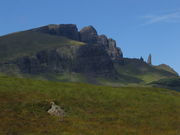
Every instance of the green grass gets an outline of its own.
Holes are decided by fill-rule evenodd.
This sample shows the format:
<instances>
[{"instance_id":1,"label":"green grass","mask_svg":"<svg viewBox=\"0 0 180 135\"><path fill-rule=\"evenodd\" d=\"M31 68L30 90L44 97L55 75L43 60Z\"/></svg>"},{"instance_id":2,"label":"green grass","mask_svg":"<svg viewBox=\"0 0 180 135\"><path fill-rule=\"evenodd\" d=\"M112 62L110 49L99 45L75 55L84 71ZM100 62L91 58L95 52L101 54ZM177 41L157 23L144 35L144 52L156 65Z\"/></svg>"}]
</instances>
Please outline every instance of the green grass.
<instances>
[{"instance_id":1,"label":"green grass","mask_svg":"<svg viewBox=\"0 0 180 135\"><path fill-rule=\"evenodd\" d=\"M115 67L119 73L125 76L131 77L135 79L133 80L138 80L138 79L142 81L141 83L147 83L145 84L162 79L172 77L177 77L177 75L174 71L174 73L161 68L156 67L158 66L153 66L140 61L136 59L124 59L125 63L126 64L122 65L115 64Z\"/></svg>"},{"instance_id":2,"label":"green grass","mask_svg":"<svg viewBox=\"0 0 180 135\"><path fill-rule=\"evenodd\" d=\"M15 59L19 57L33 55L42 50L46 50L60 47L65 45L84 45L84 43L76 41L74 41L64 37L57 36L41 33L30 31L23 31L25 32L20 32L4 36L0 37L0 58L1 62L3 61Z\"/></svg>"},{"instance_id":3,"label":"green grass","mask_svg":"<svg viewBox=\"0 0 180 135\"><path fill-rule=\"evenodd\" d=\"M156 68L164 70L170 72L174 74L177 74L178 76L178 74L174 69L169 66L165 64L161 64L161 65L156 66Z\"/></svg>"},{"instance_id":4,"label":"green grass","mask_svg":"<svg viewBox=\"0 0 180 135\"><path fill-rule=\"evenodd\" d=\"M160 79L160 80L152 82L149 84L157 87L167 88L175 90L180 91L180 77L174 77L172 78Z\"/></svg>"},{"instance_id":5,"label":"green grass","mask_svg":"<svg viewBox=\"0 0 180 135\"><path fill-rule=\"evenodd\" d=\"M32 78L38 80L49 80L53 81L66 82L79 82L86 83L87 81L86 77L79 73L69 72L65 72L63 73L45 73L36 75L24 74L23 77L26 78Z\"/></svg>"},{"instance_id":6,"label":"green grass","mask_svg":"<svg viewBox=\"0 0 180 135\"><path fill-rule=\"evenodd\" d=\"M82 135L156 135L179 135L180 131L179 127L180 123L180 93L164 89L147 87L122 87L120 88L116 87L98 86L79 83L64 83L24 79L9 77L1 75L0 78L0 134L5 135ZM65 109L67 115L61 123L58 118L48 115L47 111L50 107L49 101L54 101L59 105Z\"/></svg>"}]
</instances>

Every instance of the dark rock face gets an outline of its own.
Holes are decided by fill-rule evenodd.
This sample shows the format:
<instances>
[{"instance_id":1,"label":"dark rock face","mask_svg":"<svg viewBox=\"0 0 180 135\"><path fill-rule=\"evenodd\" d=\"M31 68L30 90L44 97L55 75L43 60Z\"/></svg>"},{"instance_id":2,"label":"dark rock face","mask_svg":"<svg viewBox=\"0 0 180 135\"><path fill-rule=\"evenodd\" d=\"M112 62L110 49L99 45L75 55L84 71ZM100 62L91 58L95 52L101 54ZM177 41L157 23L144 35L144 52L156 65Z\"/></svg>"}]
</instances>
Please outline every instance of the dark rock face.
<instances>
[{"instance_id":1,"label":"dark rock face","mask_svg":"<svg viewBox=\"0 0 180 135\"><path fill-rule=\"evenodd\" d=\"M52 50L48 50L42 51L36 54L35 56L31 57L24 57L17 60L16 59L16 64L19 68L22 73L33 74L44 73L48 72L51 73L72 72L90 74L95 75L99 74L107 76L113 75L115 72L112 61L108 55L105 50L96 45L92 46L93 45L86 45L81 47L67 46L63 47ZM69 51L65 53L67 54L63 54L64 50L68 50Z\"/></svg>"},{"instance_id":2,"label":"dark rock face","mask_svg":"<svg viewBox=\"0 0 180 135\"><path fill-rule=\"evenodd\" d=\"M109 55L112 59L120 58L124 57L123 56L121 49L116 47L116 41L112 39L108 39L108 48L106 49Z\"/></svg>"},{"instance_id":3,"label":"dark rock face","mask_svg":"<svg viewBox=\"0 0 180 135\"><path fill-rule=\"evenodd\" d=\"M112 39L108 39L105 35L101 35L97 37L99 38L98 39L97 43L105 48L105 49L110 57L114 60L118 58L122 58L123 57L123 53L122 53L121 49L116 46L116 41Z\"/></svg>"},{"instance_id":4,"label":"dark rock face","mask_svg":"<svg viewBox=\"0 0 180 135\"><path fill-rule=\"evenodd\" d=\"M147 63L150 65L152 65L152 58L151 53L148 57Z\"/></svg>"},{"instance_id":5,"label":"dark rock face","mask_svg":"<svg viewBox=\"0 0 180 135\"><path fill-rule=\"evenodd\" d=\"M108 55L105 50L104 50L100 47L97 45L91 46L93 45L88 45L80 48L78 52L77 63L78 67L76 69L77 72L91 73L100 74L105 74L103 75L109 74L115 72L112 61Z\"/></svg>"},{"instance_id":6,"label":"dark rock face","mask_svg":"<svg viewBox=\"0 0 180 135\"><path fill-rule=\"evenodd\" d=\"M62 57L59 53L57 49L53 50L48 50L42 51L36 54L35 56L31 57L27 57L19 58L16 62L16 63L21 71L22 73L35 74L47 72L54 72L54 73L58 72L71 71L72 64L71 66L72 60L66 57L67 56Z\"/></svg>"},{"instance_id":7,"label":"dark rock face","mask_svg":"<svg viewBox=\"0 0 180 135\"><path fill-rule=\"evenodd\" d=\"M97 39L98 37L96 29L92 26L86 26L88 27L84 27L79 33L80 33L80 41L92 44L97 43Z\"/></svg>"},{"instance_id":8,"label":"dark rock face","mask_svg":"<svg viewBox=\"0 0 180 135\"><path fill-rule=\"evenodd\" d=\"M80 37L82 42L85 42L91 44L97 44L102 47L101 48L105 49L108 54L113 60L118 58L122 58L123 56L123 54L120 48L117 48L116 43L116 41L112 39L108 39L105 35L102 35L98 36L97 32L94 27L90 26L83 28L80 32Z\"/></svg>"},{"instance_id":9,"label":"dark rock face","mask_svg":"<svg viewBox=\"0 0 180 135\"><path fill-rule=\"evenodd\" d=\"M98 36L97 44L98 43L100 45L105 46L103 47L108 48L109 44L108 39L105 35L102 35Z\"/></svg>"},{"instance_id":10,"label":"dark rock face","mask_svg":"<svg viewBox=\"0 0 180 135\"><path fill-rule=\"evenodd\" d=\"M50 25L42 27L41 27L33 30L36 31L46 33L53 35L63 36L69 38L73 40L79 40L79 33L76 25L74 24L63 24L57 25L53 24L51 25Z\"/></svg>"}]
</instances>

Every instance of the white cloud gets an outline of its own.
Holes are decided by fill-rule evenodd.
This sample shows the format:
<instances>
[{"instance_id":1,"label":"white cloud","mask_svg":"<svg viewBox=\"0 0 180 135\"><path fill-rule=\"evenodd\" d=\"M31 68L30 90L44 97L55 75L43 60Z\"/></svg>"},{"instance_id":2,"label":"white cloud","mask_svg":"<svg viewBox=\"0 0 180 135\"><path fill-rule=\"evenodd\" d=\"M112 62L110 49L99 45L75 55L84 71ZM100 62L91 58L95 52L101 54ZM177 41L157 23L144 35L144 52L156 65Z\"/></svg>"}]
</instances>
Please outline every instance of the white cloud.
<instances>
[{"instance_id":1,"label":"white cloud","mask_svg":"<svg viewBox=\"0 0 180 135\"><path fill-rule=\"evenodd\" d=\"M142 17L144 18L146 22L144 23L146 24L144 25L157 23L164 22L168 23L166 22L171 23L180 23L180 11L175 11L177 12L163 14L159 15L147 15Z\"/></svg>"}]
</instances>

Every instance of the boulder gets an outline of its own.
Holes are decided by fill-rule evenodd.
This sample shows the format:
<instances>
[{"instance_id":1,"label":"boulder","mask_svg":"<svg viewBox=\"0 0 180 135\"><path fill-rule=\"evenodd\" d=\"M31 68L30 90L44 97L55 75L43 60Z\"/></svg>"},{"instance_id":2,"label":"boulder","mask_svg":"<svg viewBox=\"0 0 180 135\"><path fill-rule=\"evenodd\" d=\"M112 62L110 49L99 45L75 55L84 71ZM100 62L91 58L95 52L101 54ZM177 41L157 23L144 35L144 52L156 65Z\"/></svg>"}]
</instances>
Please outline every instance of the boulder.
<instances>
[{"instance_id":1,"label":"boulder","mask_svg":"<svg viewBox=\"0 0 180 135\"><path fill-rule=\"evenodd\" d=\"M61 107L57 105L53 102L51 102L51 107L48 111L49 114L53 116L62 117L66 116L65 115L65 112Z\"/></svg>"}]
</instances>

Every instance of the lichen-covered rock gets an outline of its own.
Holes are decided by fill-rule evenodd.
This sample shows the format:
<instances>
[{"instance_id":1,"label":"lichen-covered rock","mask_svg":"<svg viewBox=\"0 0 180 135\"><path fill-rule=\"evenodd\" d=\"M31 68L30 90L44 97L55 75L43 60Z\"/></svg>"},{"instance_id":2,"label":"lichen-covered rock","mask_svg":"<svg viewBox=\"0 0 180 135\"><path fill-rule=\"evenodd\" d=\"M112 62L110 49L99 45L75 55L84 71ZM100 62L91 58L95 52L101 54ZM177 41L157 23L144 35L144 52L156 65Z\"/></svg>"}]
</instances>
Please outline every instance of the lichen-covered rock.
<instances>
[{"instance_id":1,"label":"lichen-covered rock","mask_svg":"<svg viewBox=\"0 0 180 135\"><path fill-rule=\"evenodd\" d=\"M88 27L84 27L79 33L80 33L80 41L88 43L97 43L98 34L97 33L96 29L92 26L86 26Z\"/></svg>"},{"instance_id":2,"label":"lichen-covered rock","mask_svg":"<svg viewBox=\"0 0 180 135\"><path fill-rule=\"evenodd\" d=\"M48 111L49 114L53 116L62 117L66 116L65 115L65 112L61 107L57 105L53 102L51 102L51 107Z\"/></svg>"}]
</instances>

